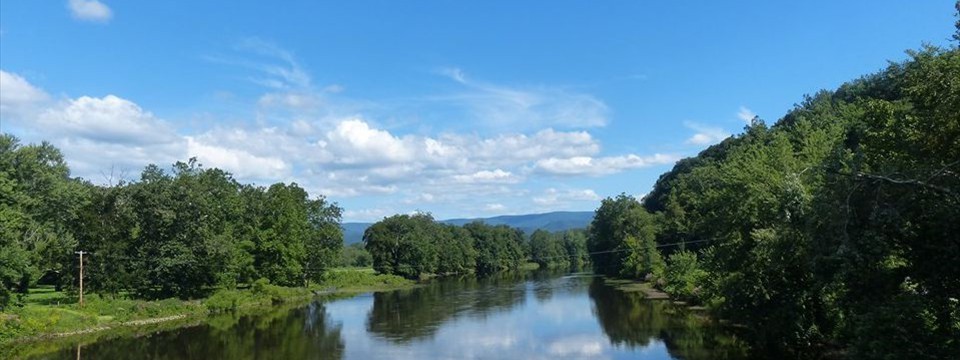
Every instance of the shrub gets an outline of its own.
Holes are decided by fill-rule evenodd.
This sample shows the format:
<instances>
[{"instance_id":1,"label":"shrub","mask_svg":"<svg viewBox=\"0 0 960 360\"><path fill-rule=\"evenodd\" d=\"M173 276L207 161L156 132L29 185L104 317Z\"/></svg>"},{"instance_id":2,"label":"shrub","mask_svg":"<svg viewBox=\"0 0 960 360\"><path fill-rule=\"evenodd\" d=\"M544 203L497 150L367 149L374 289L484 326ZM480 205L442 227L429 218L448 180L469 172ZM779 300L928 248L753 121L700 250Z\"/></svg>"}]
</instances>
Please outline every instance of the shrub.
<instances>
[{"instance_id":1,"label":"shrub","mask_svg":"<svg viewBox=\"0 0 960 360\"><path fill-rule=\"evenodd\" d=\"M696 302L700 301L699 294L699 286L707 274L701 267L696 253L686 250L682 250L669 256L665 271L665 282L659 284L661 288L675 298Z\"/></svg>"}]
</instances>

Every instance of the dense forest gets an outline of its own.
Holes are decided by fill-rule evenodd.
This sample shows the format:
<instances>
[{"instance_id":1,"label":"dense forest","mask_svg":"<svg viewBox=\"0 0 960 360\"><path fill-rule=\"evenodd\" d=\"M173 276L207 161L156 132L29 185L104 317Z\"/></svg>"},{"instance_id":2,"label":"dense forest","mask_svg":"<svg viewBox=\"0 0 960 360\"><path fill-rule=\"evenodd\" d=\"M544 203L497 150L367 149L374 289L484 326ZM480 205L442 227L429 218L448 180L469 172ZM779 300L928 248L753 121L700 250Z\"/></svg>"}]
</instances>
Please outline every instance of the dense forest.
<instances>
[{"instance_id":1,"label":"dense forest","mask_svg":"<svg viewBox=\"0 0 960 360\"><path fill-rule=\"evenodd\" d=\"M473 222L460 226L437 223L430 214L418 213L411 215L394 215L371 225L365 232L363 239L365 248L371 256L374 269L378 272L416 278L429 274L454 274L475 273L479 275L486 275L505 270L517 269L528 260L538 263L542 267L573 266L580 267L588 261L586 246L586 234L581 229L553 233L542 230L535 231L528 241L523 231L504 225L489 225L482 222Z\"/></svg>"},{"instance_id":2,"label":"dense forest","mask_svg":"<svg viewBox=\"0 0 960 360\"><path fill-rule=\"evenodd\" d=\"M266 188L238 183L230 174L221 170L204 168L194 160L176 163L169 172L153 165L145 167L138 181L99 186L84 180L69 177L69 170L59 150L48 143L24 146L12 135L0 135L0 310L19 301L18 295L37 283L53 284L60 288L74 289L78 279L79 260L74 251L85 250L84 271L86 290L101 293L128 292L137 297L151 299L171 297L194 298L208 294L212 289L265 279L274 284L292 286L319 279L325 269L336 262L342 247L340 224L341 209L322 197L311 198L306 191L295 184L278 183Z\"/></svg>"},{"instance_id":3,"label":"dense forest","mask_svg":"<svg viewBox=\"0 0 960 360\"><path fill-rule=\"evenodd\" d=\"M822 91L806 98L770 127L757 117L739 134L679 162L656 182L654 189L640 201L626 195L603 200L590 229L589 245L596 271L607 275L645 278L678 298L706 305L721 318L743 326L764 350L801 354L842 351L856 358L946 358L960 354L960 191L960 50L927 46L918 51L909 51L909 60L845 84L833 91Z\"/></svg>"}]
</instances>

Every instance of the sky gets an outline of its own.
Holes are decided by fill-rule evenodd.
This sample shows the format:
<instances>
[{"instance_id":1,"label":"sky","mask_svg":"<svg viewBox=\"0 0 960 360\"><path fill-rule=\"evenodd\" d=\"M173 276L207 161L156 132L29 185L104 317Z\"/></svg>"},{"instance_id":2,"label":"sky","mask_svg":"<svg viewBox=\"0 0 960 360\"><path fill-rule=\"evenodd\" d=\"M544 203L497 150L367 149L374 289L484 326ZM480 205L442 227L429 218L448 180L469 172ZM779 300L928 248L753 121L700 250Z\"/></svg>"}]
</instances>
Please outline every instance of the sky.
<instances>
[{"instance_id":1,"label":"sky","mask_svg":"<svg viewBox=\"0 0 960 360\"><path fill-rule=\"evenodd\" d=\"M772 124L808 94L835 87L908 57L904 51L924 44L947 45L954 30L953 1L655 1L337 1L219 1L3 0L0 4L0 130L31 144L47 140L62 150L73 175L100 184L137 179L145 164L165 166L194 157L205 166L229 170L238 181L267 186L276 182L295 182L315 196L325 196L344 208L344 221L375 221L392 214L426 210L439 219L595 209L602 198L622 193L642 197L674 162L740 131L754 115Z\"/></svg>"}]
</instances>

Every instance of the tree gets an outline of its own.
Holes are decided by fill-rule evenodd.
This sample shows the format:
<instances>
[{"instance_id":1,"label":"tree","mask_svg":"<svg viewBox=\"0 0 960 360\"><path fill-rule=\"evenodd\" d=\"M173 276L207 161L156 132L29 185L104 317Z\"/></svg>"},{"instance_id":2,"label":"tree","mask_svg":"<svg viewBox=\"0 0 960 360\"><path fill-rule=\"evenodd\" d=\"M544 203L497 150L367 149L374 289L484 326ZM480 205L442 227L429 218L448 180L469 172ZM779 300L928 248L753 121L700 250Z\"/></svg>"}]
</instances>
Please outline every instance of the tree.
<instances>
[{"instance_id":1,"label":"tree","mask_svg":"<svg viewBox=\"0 0 960 360\"><path fill-rule=\"evenodd\" d=\"M539 229L531 234L529 243L531 260L539 265L540 268L546 268L558 263L565 262L565 258L560 244L551 233L545 230Z\"/></svg>"},{"instance_id":2,"label":"tree","mask_svg":"<svg viewBox=\"0 0 960 360\"><path fill-rule=\"evenodd\" d=\"M493 226L477 221L464 225L464 229L471 235L477 254L475 272L480 275L486 275L509 269L516 269L521 265L525 258L523 247L523 232L505 225Z\"/></svg>"},{"instance_id":3,"label":"tree","mask_svg":"<svg viewBox=\"0 0 960 360\"><path fill-rule=\"evenodd\" d=\"M622 193L615 198L607 198L602 201L590 226L587 245L595 271L612 276L624 275L629 276L641 275L660 267L659 254L650 253L649 248L656 252L655 235L657 231L657 221L656 216L646 211L637 199Z\"/></svg>"},{"instance_id":4,"label":"tree","mask_svg":"<svg viewBox=\"0 0 960 360\"><path fill-rule=\"evenodd\" d=\"M315 281L321 281L322 276L327 268L333 265L343 246L343 234L340 226L342 210L335 204L328 203L325 198L321 196L313 200L304 199L307 210L307 220L310 230L305 240L306 256L304 264L305 271L304 278Z\"/></svg>"},{"instance_id":5,"label":"tree","mask_svg":"<svg viewBox=\"0 0 960 360\"><path fill-rule=\"evenodd\" d=\"M436 226L431 215L423 213L418 213L413 215L395 215L384 219L372 225L365 231L363 239L367 250L373 258L374 269L379 273L400 275L409 278L418 278L421 274L435 271L437 257L435 244Z\"/></svg>"},{"instance_id":6,"label":"tree","mask_svg":"<svg viewBox=\"0 0 960 360\"><path fill-rule=\"evenodd\" d=\"M350 267L367 267L372 265L372 258L369 252L365 251L363 243L355 243L343 247L339 263L339 266Z\"/></svg>"},{"instance_id":7,"label":"tree","mask_svg":"<svg viewBox=\"0 0 960 360\"><path fill-rule=\"evenodd\" d=\"M437 235L436 239L438 259L436 271L441 274L460 274L469 272L474 270L476 259L476 252L474 248L473 240L468 232L461 227L450 225L442 225L438 224Z\"/></svg>"},{"instance_id":8,"label":"tree","mask_svg":"<svg viewBox=\"0 0 960 360\"><path fill-rule=\"evenodd\" d=\"M578 269L589 263L590 259L587 248L587 235L585 230L582 229L566 230L562 235L562 239L564 251L565 254L569 260L572 267Z\"/></svg>"},{"instance_id":9,"label":"tree","mask_svg":"<svg viewBox=\"0 0 960 360\"><path fill-rule=\"evenodd\" d=\"M0 222L3 226L0 235L0 307L5 307L12 299L11 290L26 292L27 288L42 277L59 287L68 283L72 277L69 273L76 241L71 225L75 223L81 209L87 200L86 188L82 181L70 179L68 168L60 151L49 143L21 146L17 138L3 133L0 137Z\"/></svg>"}]
</instances>

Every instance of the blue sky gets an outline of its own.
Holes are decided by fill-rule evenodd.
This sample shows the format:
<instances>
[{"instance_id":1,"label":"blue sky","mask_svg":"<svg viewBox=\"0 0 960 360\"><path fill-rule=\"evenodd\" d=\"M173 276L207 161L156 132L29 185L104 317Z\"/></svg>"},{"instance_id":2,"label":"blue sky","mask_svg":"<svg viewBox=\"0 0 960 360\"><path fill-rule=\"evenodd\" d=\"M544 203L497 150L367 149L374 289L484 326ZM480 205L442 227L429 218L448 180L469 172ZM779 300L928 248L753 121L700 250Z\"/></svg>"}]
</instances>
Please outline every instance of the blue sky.
<instances>
[{"instance_id":1,"label":"blue sky","mask_svg":"<svg viewBox=\"0 0 960 360\"><path fill-rule=\"evenodd\" d=\"M147 163L167 164L194 156L207 166L228 169L241 181L261 184L296 181L313 194L322 194L344 206L346 221L366 221L418 209L441 218L595 209L600 198L624 192L641 197L672 163L743 129L744 119L755 114L772 123L806 95L878 70L925 42L944 46L953 32L953 1L654 2L650 1L451 2L433 1L268 2L264 1L46 1L2 0L0 16L0 131L15 134L25 142L50 141L63 150L75 174L102 184L110 173L133 180Z\"/></svg>"}]
</instances>

